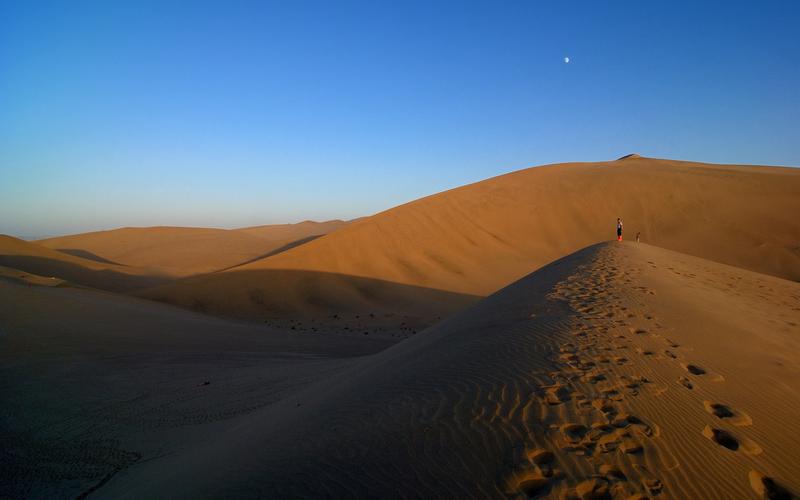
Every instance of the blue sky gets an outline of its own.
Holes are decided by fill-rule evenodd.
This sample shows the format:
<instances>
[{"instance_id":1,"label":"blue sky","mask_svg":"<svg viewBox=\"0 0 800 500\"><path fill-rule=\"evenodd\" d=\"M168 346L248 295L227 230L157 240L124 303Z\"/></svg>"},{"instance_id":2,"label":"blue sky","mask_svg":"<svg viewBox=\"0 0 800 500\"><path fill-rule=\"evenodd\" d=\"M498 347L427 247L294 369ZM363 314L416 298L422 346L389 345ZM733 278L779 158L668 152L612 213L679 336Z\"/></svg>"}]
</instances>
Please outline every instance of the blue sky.
<instances>
[{"instance_id":1,"label":"blue sky","mask_svg":"<svg viewBox=\"0 0 800 500\"><path fill-rule=\"evenodd\" d=\"M634 151L649 156L727 163L800 165L800 2L542 2L529 0L517 2L235 2L0 2L0 232L23 236L51 235L123 226L182 225L226 227L367 215L415 198L524 167L554 162L606 160Z\"/></svg>"}]
</instances>

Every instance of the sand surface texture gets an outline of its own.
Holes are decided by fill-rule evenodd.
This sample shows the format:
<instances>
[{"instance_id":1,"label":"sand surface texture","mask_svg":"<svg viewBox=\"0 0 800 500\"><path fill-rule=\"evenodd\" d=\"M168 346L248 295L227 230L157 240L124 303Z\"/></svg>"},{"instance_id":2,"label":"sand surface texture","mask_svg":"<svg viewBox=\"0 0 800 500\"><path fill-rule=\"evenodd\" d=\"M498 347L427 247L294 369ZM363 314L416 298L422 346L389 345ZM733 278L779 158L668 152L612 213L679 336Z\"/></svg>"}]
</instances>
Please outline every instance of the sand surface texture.
<instances>
[{"instance_id":1,"label":"sand surface texture","mask_svg":"<svg viewBox=\"0 0 800 500\"><path fill-rule=\"evenodd\" d=\"M373 496L382 497L559 497L758 498L765 492L800 491L800 437L790 429L800 418L800 284L643 244L613 242L594 245L548 265L429 330L375 354L354 358L308 359L310 346L295 370L308 375L301 381L287 375L284 387L270 379L275 361L253 362L197 354L181 365L148 355L145 374L163 373L165 387L125 371L113 375L127 393L110 402L107 397L81 404L64 391L14 407L23 414L33 405L46 404L62 409L48 426L68 451L43 463L25 464L20 489L74 481L100 498L264 496L275 497ZM218 338L199 326L214 320L149 303L166 315L192 321L197 343L244 342L253 350L246 328L236 337ZM134 355L84 359L86 373L72 372L78 387L86 383L104 362L135 366ZM100 416L118 451L90 454L98 428L79 428ZM5 385L22 391L25 363L5 357ZM44 325L5 319L4 334L27 342L27 330L46 331ZM46 363L47 356L20 348L33 363ZM81 334L58 333L64 343L83 342ZM198 386L198 371L214 378L214 385ZM185 412L182 405L203 409L215 418ZM52 295L76 290L26 287ZM151 329L139 318L143 339ZM215 393L218 376L229 381ZM131 327L130 342L143 342ZM242 400L246 410L236 411L234 401Z\"/></svg>"}]
</instances>

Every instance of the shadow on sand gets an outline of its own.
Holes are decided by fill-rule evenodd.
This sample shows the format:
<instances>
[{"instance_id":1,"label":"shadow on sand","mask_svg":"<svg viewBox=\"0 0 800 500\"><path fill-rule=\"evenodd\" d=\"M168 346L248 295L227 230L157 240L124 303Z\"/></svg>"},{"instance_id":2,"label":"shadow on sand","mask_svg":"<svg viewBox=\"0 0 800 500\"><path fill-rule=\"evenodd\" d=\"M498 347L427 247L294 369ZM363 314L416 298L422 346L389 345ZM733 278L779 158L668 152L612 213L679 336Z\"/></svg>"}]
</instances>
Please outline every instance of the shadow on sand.
<instances>
[{"instance_id":1,"label":"shadow on sand","mask_svg":"<svg viewBox=\"0 0 800 500\"><path fill-rule=\"evenodd\" d=\"M0 265L47 277L56 277L75 284L115 292L128 292L160 285L172 281L172 278L155 275L143 275L129 274L107 269L93 269L69 262L33 256L7 255L0 255Z\"/></svg>"}]
</instances>

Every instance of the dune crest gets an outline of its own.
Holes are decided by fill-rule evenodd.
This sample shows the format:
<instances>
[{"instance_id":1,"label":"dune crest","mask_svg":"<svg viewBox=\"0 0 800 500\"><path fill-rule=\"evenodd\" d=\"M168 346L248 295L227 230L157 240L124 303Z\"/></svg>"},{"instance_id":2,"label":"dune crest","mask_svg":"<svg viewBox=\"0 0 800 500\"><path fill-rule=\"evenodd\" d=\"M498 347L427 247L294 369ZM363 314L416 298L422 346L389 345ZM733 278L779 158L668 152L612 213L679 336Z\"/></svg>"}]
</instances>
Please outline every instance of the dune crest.
<instances>
[{"instance_id":1,"label":"dune crest","mask_svg":"<svg viewBox=\"0 0 800 500\"><path fill-rule=\"evenodd\" d=\"M132 266L153 269L160 273L175 276L185 276L216 271L261 258L301 244L345 226L348 222L335 220L321 223L306 221L296 224L268 225L229 230L209 228L169 227L124 228L57 237L36 241L40 245L74 255L91 254L97 260L105 260Z\"/></svg>"},{"instance_id":2,"label":"dune crest","mask_svg":"<svg viewBox=\"0 0 800 500\"><path fill-rule=\"evenodd\" d=\"M171 280L154 270L122 265L105 261L100 261L54 250L7 235L0 235L0 265L47 278L51 278L100 289L118 292L129 292L140 289L152 287Z\"/></svg>"},{"instance_id":3,"label":"dune crest","mask_svg":"<svg viewBox=\"0 0 800 500\"><path fill-rule=\"evenodd\" d=\"M299 271L362 278L473 296L486 296L547 263L593 243L614 238L616 217L623 217L626 239L634 239L639 232L643 242L789 279L800 280L800 260L796 237L800 230L800 169L717 165L631 157L620 161L553 165L522 170L413 201L353 223L333 233L284 252L224 272L166 285L142 294L189 308L197 299L225 315L259 320L274 316L281 296L299 296L293 310L300 313L317 309L314 304L306 303L290 285L277 281L256 281L251 273L269 270ZM254 289L265 298L260 305L252 303L248 294ZM357 295L355 288L346 285L332 294Z\"/></svg>"},{"instance_id":4,"label":"dune crest","mask_svg":"<svg viewBox=\"0 0 800 500\"><path fill-rule=\"evenodd\" d=\"M126 469L103 487L103 494L235 496L260 491L281 497L396 495L504 497L538 495L561 499L562 495L671 498L748 497L751 491L800 491L800 437L785 431L800 413L800 404L794 396L800 389L799 344L800 284L641 244L610 243L593 246L555 262L418 336L359 361L341 373L233 422L224 430L180 452Z\"/></svg>"}]
</instances>

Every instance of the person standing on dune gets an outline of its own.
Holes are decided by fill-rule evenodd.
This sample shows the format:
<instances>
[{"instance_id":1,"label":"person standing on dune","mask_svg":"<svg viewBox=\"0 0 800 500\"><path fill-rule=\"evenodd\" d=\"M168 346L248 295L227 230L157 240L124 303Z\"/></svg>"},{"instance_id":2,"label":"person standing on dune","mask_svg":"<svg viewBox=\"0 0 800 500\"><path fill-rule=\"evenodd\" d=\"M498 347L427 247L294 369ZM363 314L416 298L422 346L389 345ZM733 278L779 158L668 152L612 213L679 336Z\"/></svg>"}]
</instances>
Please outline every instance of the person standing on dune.
<instances>
[{"instance_id":1,"label":"person standing on dune","mask_svg":"<svg viewBox=\"0 0 800 500\"><path fill-rule=\"evenodd\" d=\"M622 241L622 237L623 225L621 218L617 218L617 241Z\"/></svg>"}]
</instances>

